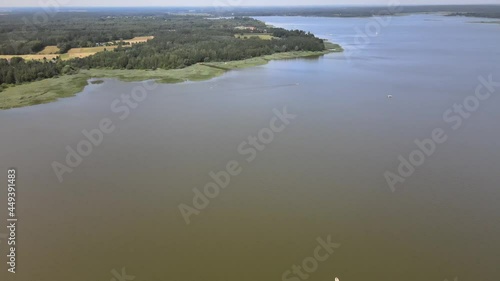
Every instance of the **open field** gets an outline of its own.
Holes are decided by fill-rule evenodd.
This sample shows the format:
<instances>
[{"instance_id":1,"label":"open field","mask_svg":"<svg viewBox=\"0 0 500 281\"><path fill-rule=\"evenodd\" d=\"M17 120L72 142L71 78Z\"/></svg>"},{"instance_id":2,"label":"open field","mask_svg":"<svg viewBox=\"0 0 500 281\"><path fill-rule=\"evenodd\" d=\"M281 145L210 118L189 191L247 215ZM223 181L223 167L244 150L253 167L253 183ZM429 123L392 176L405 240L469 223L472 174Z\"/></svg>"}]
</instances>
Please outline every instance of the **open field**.
<instances>
[{"instance_id":1,"label":"open field","mask_svg":"<svg viewBox=\"0 0 500 281\"><path fill-rule=\"evenodd\" d=\"M81 58L93 55L99 52L106 50L113 50L118 46L99 46L101 47L78 48L74 48L70 49L67 53L63 54L39 54L41 53L26 55L0 55L0 58L6 59L10 60L13 57L20 57L26 60L42 60L45 58L49 60L53 59L59 56L64 60L75 58Z\"/></svg>"},{"instance_id":2,"label":"open field","mask_svg":"<svg viewBox=\"0 0 500 281\"><path fill-rule=\"evenodd\" d=\"M6 59L10 59L13 57L20 57L26 60L42 60L45 58L49 60L60 56L62 60L67 60L75 58L81 58L93 55L99 52L106 50L112 50L118 47L116 46L102 46L98 47L78 48L71 48L67 53L63 54L43 54L37 53L39 54L23 55L0 55L0 58Z\"/></svg>"},{"instance_id":3,"label":"open field","mask_svg":"<svg viewBox=\"0 0 500 281\"><path fill-rule=\"evenodd\" d=\"M128 70L100 69L80 70L79 74L69 75L65 75L60 77L47 79L9 87L0 92L0 109L6 109L33 105L55 101L60 98L72 96L82 91L84 87L88 84L88 79L93 78L116 78L123 81L134 81L155 80L160 83L176 83L188 81L198 81L207 80L222 75L226 72L231 70L247 68L266 64L272 60L290 59L320 56L334 51L332 50L318 52L302 51L281 53L238 61L205 63L201 63L181 69L159 70Z\"/></svg>"},{"instance_id":4,"label":"open field","mask_svg":"<svg viewBox=\"0 0 500 281\"><path fill-rule=\"evenodd\" d=\"M56 46L46 46L43 50L37 53L38 54L42 55L49 54L56 54L58 53L60 49Z\"/></svg>"},{"instance_id":5,"label":"open field","mask_svg":"<svg viewBox=\"0 0 500 281\"><path fill-rule=\"evenodd\" d=\"M5 59L9 60L13 57L20 57L24 59L25 60L43 60L45 57L48 61L61 55L53 54L46 54L48 55L40 54L34 54L32 55L0 55L0 59Z\"/></svg>"},{"instance_id":6,"label":"open field","mask_svg":"<svg viewBox=\"0 0 500 281\"><path fill-rule=\"evenodd\" d=\"M118 47L119 46L101 46L97 47L77 48L73 48L69 50L66 54L62 54L61 57L64 60L66 60L74 58L81 58L93 55L99 52L112 50Z\"/></svg>"},{"instance_id":7,"label":"open field","mask_svg":"<svg viewBox=\"0 0 500 281\"><path fill-rule=\"evenodd\" d=\"M6 59L10 59L13 57L20 57L26 60L42 60L45 58L50 60L59 56L64 60L76 58L81 58L93 55L99 52L106 50L113 50L119 46L104 46L94 47L78 48L74 48L70 49L67 53L63 54L56 54L60 49L56 46L47 46L43 50L36 54L22 55L0 55L0 58ZM122 40L131 44L143 43L154 38L154 36L142 36L140 37L135 37L129 40ZM123 45L123 47L127 47L131 45Z\"/></svg>"},{"instance_id":8,"label":"open field","mask_svg":"<svg viewBox=\"0 0 500 281\"><path fill-rule=\"evenodd\" d=\"M242 35L240 34L235 34L235 37L241 39L255 38L259 38L263 40L270 40L274 38L271 34L259 33L247 33Z\"/></svg>"},{"instance_id":9,"label":"open field","mask_svg":"<svg viewBox=\"0 0 500 281\"><path fill-rule=\"evenodd\" d=\"M131 44L142 43L146 42L154 38L154 36L138 36L140 37L135 37L129 40L123 40L123 42L126 42Z\"/></svg>"},{"instance_id":10,"label":"open field","mask_svg":"<svg viewBox=\"0 0 500 281\"><path fill-rule=\"evenodd\" d=\"M13 57L20 57L26 60L41 60L45 59L50 60L60 55L56 53L60 50L57 46L46 46L43 50L35 54L25 55L0 55L1 60L2 59L10 59Z\"/></svg>"}]
</instances>

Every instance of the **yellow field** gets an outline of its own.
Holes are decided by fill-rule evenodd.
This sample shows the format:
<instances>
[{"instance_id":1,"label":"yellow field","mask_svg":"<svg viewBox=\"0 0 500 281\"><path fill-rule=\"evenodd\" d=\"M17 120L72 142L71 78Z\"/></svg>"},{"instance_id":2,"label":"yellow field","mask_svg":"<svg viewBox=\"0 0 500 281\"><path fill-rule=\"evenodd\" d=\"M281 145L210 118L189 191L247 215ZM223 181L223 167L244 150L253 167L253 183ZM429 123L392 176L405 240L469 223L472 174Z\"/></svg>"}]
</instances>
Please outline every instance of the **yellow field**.
<instances>
[{"instance_id":1,"label":"yellow field","mask_svg":"<svg viewBox=\"0 0 500 281\"><path fill-rule=\"evenodd\" d=\"M5 59L9 60L13 57L20 57L24 59L25 60L43 60L43 58L47 58L45 59L50 60L60 55L54 54L49 54L45 55L39 54L34 54L32 55L0 55L0 59Z\"/></svg>"},{"instance_id":2,"label":"yellow field","mask_svg":"<svg viewBox=\"0 0 500 281\"><path fill-rule=\"evenodd\" d=\"M125 43L134 44L140 43L144 43L154 38L154 36L138 36L140 37L135 37L131 39L127 40L121 40ZM121 41L111 41L113 42L108 42L111 43L118 43ZM129 45L124 45L124 47L128 46Z\"/></svg>"},{"instance_id":3,"label":"yellow field","mask_svg":"<svg viewBox=\"0 0 500 281\"><path fill-rule=\"evenodd\" d=\"M81 58L93 55L99 52L101 52L105 50L112 50L118 47L119 46L100 46L98 47L78 48L73 48L68 51L67 54L64 54L60 57L65 60L75 58Z\"/></svg>"},{"instance_id":4,"label":"yellow field","mask_svg":"<svg viewBox=\"0 0 500 281\"><path fill-rule=\"evenodd\" d=\"M154 36L141 36L139 37L135 37L129 40L123 40L123 41L131 44L142 43L146 42L154 38Z\"/></svg>"},{"instance_id":5,"label":"yellow field","mask_svg":"<svg viewBox=\"0 0 500 281\"><path fill-rule=\"evenodd\" d=\"M50 60L57 57L58 56L57 51L58 53L59 49L57 46L46 46L44 49L36 54L24 55L0 55L0 59L10 59L13 57L20 57L26 60L42 60L45 58L48 60Z\"/></svg>"},{"instance_id":6,"label":"yellow field","mask_svg":"<svg viewBox=\"0 0 500 281\"><path fill-rule=\"evenodd\" d=\"M44 56L48 60L55 58L59 56L64 60L87 57L106 50L113 50L119 46L102 46L96 47L78 48L74 48L70 49L67 53L63 54L56 54L60 49L56 46L47 46L40 52L36 54L24 55L0 55L0 58L6 59L10 59L13 57L20 57L26 60L43 60ZM129 40L125 40L123 41L132 44L143 43L154 38L154 36L143 36L139 37L135 37ZM127 47L131 45L123 45L123 47Z\"/></svg>"},{"instance_id":7,"label":"yellow field","mask_svg":"<svg viewBox=\"0 0 500 281\"><path fill-rule=\"evenodd\" d=\"M74 48L70 49L67 53L63 54L39 54L41 53L30 55L0 55L0 58L7 59L9 60L13 57L20 57L26 60L43 60L43 58L50 60L59 56L64 60L75 58L81 58L93 55L99 52L104 51L104 49L109 50L113 50L118 46L103 46L101 47L79 48Z\"/></svg>"},{"instance_id":8,"label":"yellow field","mask_svg":"<svg viewBox=\"0 0 500 281\"><path fill-rule=\"evenodd\" d=\"M244 35L239 34L235 34L235 37L241 39L245 39L245 37L249 38L253 37L257 37L263 40L270 40L274 38L271 34L267 34L261 33L262 34L256 33L251 33L247 34L242 34Z\"/></svg>"},{"instance_id":9,"label":"yellow field","mask_svg":"<svg viewBox=\"0 0 500 281\"><path fill-rule=\"evenodd\" d=\"M57 54L59 52L59 48L56 46L46 46L43 50L37 53L38 54L42 55L49 54Z\"/></svg>"}]
</instances>

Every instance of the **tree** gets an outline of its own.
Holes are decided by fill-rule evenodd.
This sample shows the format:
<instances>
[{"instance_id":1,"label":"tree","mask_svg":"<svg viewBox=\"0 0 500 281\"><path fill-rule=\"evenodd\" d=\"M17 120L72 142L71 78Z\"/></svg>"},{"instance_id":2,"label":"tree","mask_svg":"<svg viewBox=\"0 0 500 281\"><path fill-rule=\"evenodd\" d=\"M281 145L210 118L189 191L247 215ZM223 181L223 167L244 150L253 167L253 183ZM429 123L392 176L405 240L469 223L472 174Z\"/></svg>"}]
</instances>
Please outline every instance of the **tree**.
<instances>
[{"instance_id":1,"label":"tree","mask_svg":"<svg viewBox=\"0 0 500 281\"><path fill-rule=\"evenodd\" d=\"M6 84L14 84L16 83L15 74L14 76L14 71L13 69L9 69L6 76L5 81Z\"/></svg>"}]
</instances>

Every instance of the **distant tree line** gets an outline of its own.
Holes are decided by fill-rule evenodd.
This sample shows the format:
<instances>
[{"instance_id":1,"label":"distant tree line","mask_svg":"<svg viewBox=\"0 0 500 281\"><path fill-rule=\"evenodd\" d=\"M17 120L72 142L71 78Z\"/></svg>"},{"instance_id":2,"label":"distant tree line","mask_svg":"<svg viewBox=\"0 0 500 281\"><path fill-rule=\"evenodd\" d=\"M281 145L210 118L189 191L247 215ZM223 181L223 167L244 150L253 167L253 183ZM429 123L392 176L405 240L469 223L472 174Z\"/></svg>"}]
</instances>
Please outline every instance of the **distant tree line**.
<instances>
[{"instance_id":1,"label":"distant tree line","mask_svg":"<svg viewBox=\"0 0 500 281\"><path fill-rule=\"evenodd\" d=\"M393 15L401 13L405 14L420 13L454 13L467 16L474 16L494 18L500 18L500 5L476 5L472 4L466 5L408 5L398 4L397 1L389 1L388 5L370 6L322 6L296 7L292 6L286 7L251 7L228 9L198 8L197 12L213 13L220 16L292 16L337 17L369 17L376 16Z\"/></svg>"},{"instance_id":2,"label":"distant tree line","mask_svg":"<svg viewBox=\"0 0 500 281\"><path fill-rule=\"evenodd\" d=\"M469 17L488 18L500 18L500 11L490 11L492 12L474 13L451 13L446 16L462 16Z\"/></svg>"}]
</instances>

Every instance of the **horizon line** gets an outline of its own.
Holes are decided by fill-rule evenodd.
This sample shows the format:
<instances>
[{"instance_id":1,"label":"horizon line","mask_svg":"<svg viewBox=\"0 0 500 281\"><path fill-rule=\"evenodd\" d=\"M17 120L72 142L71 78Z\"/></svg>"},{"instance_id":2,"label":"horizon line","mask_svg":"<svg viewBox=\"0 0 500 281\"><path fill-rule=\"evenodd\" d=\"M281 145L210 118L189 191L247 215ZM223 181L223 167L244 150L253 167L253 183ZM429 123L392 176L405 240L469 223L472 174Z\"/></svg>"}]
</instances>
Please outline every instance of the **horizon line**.
<instances>
[{"instance_id":1,"label":"horizon line","mask_svg":"<svg viewBox=\"0 0 500 281\"><path fill-rule=\"evenodd\" d=\"M314 7L328 7L332 8L337 7L388 7L384 4L348 4L326 5L306 5L296 4L294 5L270 5L266 6L258 5L254 5L231 7L230 8L238 9L239 8L275 8ZM149 6L137 6L133 5L127 6L79 6L66 5L58 8L125 8L191 8L208 8L221 7L216 5L204 6L194 5L176 6L172 5L160 6L155 5ZM500 6L500 3L476 3L460 4L438 3L434 3L430 4L409 4L399 5L403 7L408 6L424 7L427 6ZM19 8L46 8L48 7L53 8L53 6L0 6L0 8L12 8L10 9Z\"/></svg>"}]
</instances>

